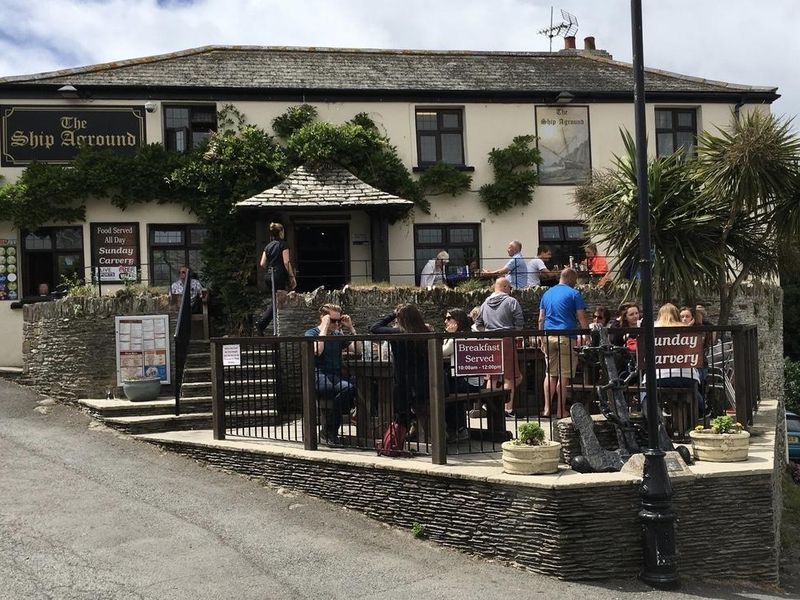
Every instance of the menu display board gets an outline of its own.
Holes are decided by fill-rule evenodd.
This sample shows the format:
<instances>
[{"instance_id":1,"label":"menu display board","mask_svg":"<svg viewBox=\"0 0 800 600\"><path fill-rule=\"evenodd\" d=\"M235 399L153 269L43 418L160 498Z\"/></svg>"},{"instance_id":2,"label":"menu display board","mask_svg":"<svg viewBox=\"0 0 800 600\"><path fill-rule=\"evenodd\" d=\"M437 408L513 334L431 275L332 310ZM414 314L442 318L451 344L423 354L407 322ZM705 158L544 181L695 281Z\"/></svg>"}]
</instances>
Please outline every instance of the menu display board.
<instances>
[{"instance_id":1,"label":"menu display board","mask_svg":"<svg viewBox=\"0 0 800 600\"><path fill-rule=\"evenodd\" d=\"M0 239L0 301L13 301L19 298L18 266L17 243L16 239Z\"/></svg>"},{"instance_id":2,"label":"menu display board","mask_svg":"<svg viewBox=\"0 0 800 600\"><path fill-rule=\"evenodd\" d=\"M163 384L170 384L170 350L168 334L169 328L169 315L142 315L140 316L117 316L115 320L117 367L117 384L121 385L123 380L127 380L145 377L158 376Z\"/></svg>"},{"instance_id":3,"label":"menu display board","mask_svg":"<svg viewBox=\"0 0 800 600\"><path fill-rule=\"evenodd\" d=\"M139 241L139 223L92 223L90 227L91 235L92 263L97 279L103 283L117 283L138 279L140 262Z\"/></svg>"}]
</instances>

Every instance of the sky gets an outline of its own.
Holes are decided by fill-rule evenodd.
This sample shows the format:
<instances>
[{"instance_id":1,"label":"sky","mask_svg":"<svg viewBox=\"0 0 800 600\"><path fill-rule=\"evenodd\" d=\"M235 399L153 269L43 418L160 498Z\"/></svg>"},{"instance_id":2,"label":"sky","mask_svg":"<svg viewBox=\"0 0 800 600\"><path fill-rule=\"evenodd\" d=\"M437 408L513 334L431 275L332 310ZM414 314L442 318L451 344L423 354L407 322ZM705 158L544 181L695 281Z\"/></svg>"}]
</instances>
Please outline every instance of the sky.
<instances>
[{"instance_id":1,"label":"sky","mask_svg":"<svg viewBox=\"0 0 800 600\"><path fill-rule=\"evenodd\" d=\"M558 4L533 0L51 0L0 0L0 76L19 75L157 54L213 44L483 50L548 51L549 39L537 32L550 24L551 5L558 24L561 8L576 16L580 27L576 35L580 49L585 36L595 35L597 47L608 51L617 60L631 62L630 4L629 0L561 0ZM790 117L800 114L800 9L800 0L644 0L644 53L646 66L705 78L750 85L777 86L782 97L773 106L773 113ZM563 39L553 39L553 50L563 48Z\"/></svg>"}]
</instances>

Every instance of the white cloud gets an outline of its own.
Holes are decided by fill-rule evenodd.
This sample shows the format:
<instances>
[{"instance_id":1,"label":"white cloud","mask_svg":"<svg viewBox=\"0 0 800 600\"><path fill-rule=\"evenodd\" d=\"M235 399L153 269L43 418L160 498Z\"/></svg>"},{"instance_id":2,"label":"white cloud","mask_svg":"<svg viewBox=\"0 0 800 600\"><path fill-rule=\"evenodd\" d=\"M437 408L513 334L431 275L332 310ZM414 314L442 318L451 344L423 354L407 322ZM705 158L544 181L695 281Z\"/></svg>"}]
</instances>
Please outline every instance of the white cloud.
<instances>
[{"instance_id":1,"label":"white cloud","mask_svg":"<svg viewBox=\"0 0 800 600\"><path fill-rule=\"evenodd\" d=\"M150 55L210 44L230 44L500 50L547 50L548 39L536 32L549 24L551 3L538 0L385 0L381 2L362 0L210 0L191 2L144 0L4 0L0 5L0 75L14 75ZM774 0L763 6L748 0L663 0L644 3L645 60L651 66L691 75L745 84L778 86L784 97L773 106L776 113L800 114L800 83L795 62L800 53L800 39L793 35L800 25L800 4L793 0ZM595 34L599 47L609 50L618 60L631 60L629 0L563 0L554 12L559 20L559 6L576 15L580 24L578 39ZM556 40L553 49L558 49L563 42Z\"/></svg>"}]
</instances>

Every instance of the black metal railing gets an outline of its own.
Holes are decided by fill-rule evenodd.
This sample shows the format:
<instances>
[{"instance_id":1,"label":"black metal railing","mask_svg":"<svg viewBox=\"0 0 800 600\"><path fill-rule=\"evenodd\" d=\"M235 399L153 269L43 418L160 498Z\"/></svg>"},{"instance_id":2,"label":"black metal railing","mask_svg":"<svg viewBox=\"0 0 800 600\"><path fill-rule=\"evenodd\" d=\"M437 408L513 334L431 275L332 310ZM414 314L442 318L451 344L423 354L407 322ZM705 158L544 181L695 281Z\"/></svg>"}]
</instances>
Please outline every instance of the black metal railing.
<instances>
[{"instance_id":1,"label":"black metal railing","mask_svg":"<svg viewBox=\"0 0 800 600\"><path fill-rule=\"evenodd\" d=\"M174 337L175 351L175 379L174 383L175 415L180 416L180 404L181 392L191 336L192 295L191 288L191 279L193 274L190 270L186 277L182 295L179 300L179 306Z\"/></svg>"},{"instance_id":2,"label":"black metal railing","mask_svg":"<svg viewBox=\"0 0 800 600\"><path fill-rule=\"evenodd\" d=\"M445 463L447 455L499 452L501 443L515 435L521 422L538 421L551 439L559 437L557 417L568 417L569 405L579 401L591 414L601 413L602 403L610 401L605 368L582 348L590 342L590 330L553 331L523 330L515 331L309 337L219 338L212 340L214 434L219 440L232 436L296 442L313 451L318 445L375 450L392 423L401 425L405 433L404 450L431 456L435 463ZM660 368L657 374L660 412L672 440L685 442L692 427L720 414L733 414L748 427L760 400L756 327L739 325L727 327L687 327L656 329L657 335L694 334L703 348L697 368ZM623 391L633 422L641 423L644 387L635 352L623 348L634 348L640 329L611 329L620 351L615 353L618 369L627 383ZM485 360L490 371L478 369Z\"/></svg>"}]
</instances>

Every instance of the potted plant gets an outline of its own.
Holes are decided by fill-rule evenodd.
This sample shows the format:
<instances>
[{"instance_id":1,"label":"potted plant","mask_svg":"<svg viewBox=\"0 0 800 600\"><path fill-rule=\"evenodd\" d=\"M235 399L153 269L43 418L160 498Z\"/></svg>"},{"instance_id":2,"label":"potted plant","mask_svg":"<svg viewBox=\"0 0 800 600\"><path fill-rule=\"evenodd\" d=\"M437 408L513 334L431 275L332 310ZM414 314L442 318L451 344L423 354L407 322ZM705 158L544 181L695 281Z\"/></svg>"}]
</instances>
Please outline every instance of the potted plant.
<instances>
[{"instance_id":1,"label":"potted plant","mask_svg":"<svg viewBox=\"0 0 800 600\"><path fill-rule=\"evenodd\" d=\"M152 401L157 399L161 390L161 378L157 375L145 375L136 376L122 381L123 392L129 401Z\"/></svg>"},{"instance_id":2,"label":"potted plant","mask_svg":"<svg viewBox=\"0 0 800 600\"><path fill-rule=\"evenodd\" d=\"M703 461L724 462L746 461L748 457L749 440L750 434L743 430L742 424L737 422L729 415L715 417L710 423L711 427L707 430L701 425L689 433L695 459Z\"/></svg>"},{"instance_id":3,"label":"potted plant","mask_svg":"<svg viewBox=\"0 0 800 600\"><path fill-rule=\"evenodd\" d=\"M545 431L538 422L529 422L519 425L518 438L502 443L502 450L503 472L511 474L524 474L522 475L553 473L557 473L561 447L559 442L545 440Z\"/></svg>"}]
</instances>

